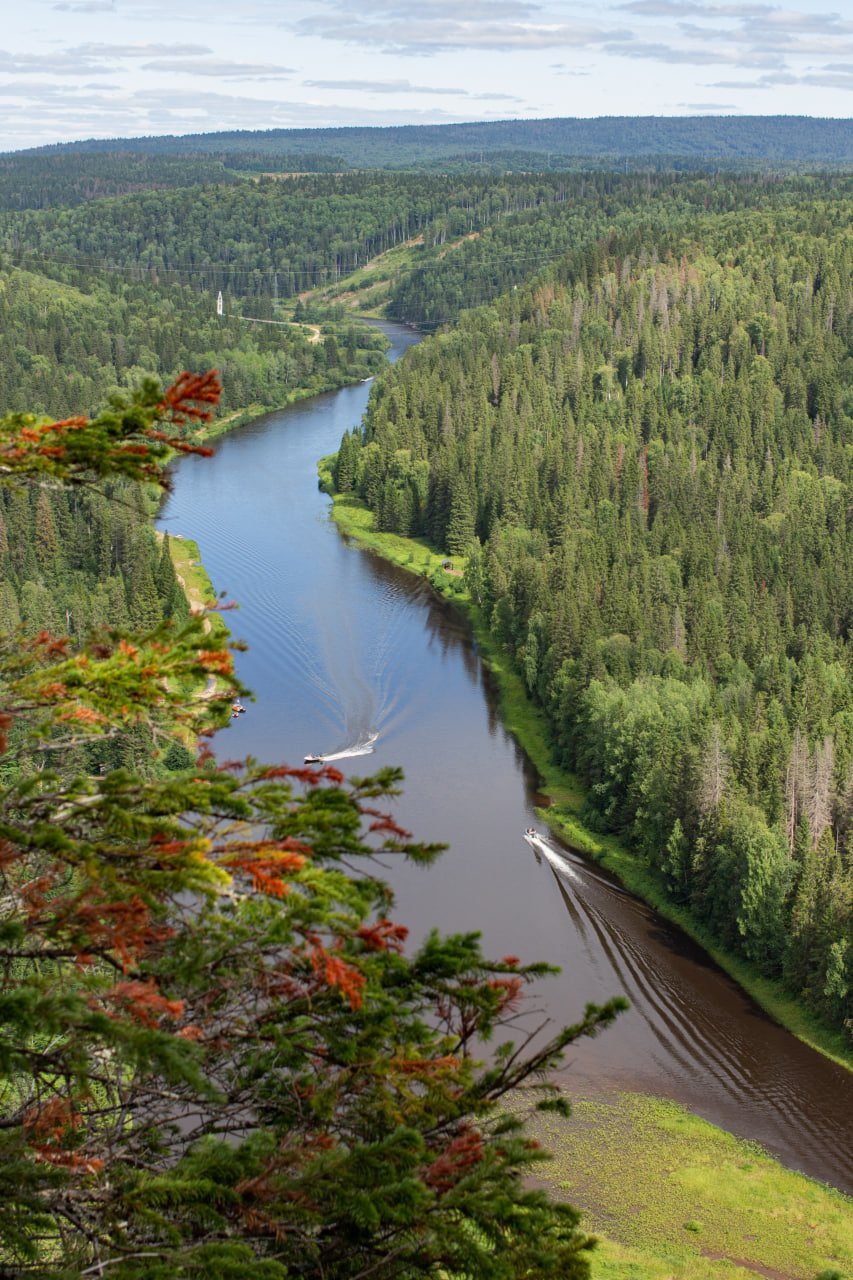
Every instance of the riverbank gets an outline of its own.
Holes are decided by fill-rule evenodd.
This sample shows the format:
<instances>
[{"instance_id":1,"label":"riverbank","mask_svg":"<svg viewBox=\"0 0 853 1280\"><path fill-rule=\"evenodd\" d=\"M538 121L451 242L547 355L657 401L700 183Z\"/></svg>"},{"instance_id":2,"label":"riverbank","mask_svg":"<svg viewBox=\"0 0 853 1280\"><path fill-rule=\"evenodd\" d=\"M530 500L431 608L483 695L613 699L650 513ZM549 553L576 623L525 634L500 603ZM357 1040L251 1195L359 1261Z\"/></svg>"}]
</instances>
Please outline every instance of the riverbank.
<instances>
[{"instance_id":1,"label":"riverbank","mask_svg":"<svg viewBox=\"0 0 853 1280\"><path fill-rule=\"evenodd\" d=\"M689 935L774 1019L802 1041L849 1070L853 1070L853 1051L839 1035L824 1027L777 984L759 974L746 961L723 952L705 930L682 909L668 900L661 885L618 839L589 831L580 819L585 795L578 779L552 762L550 734L544 714L529 701L523 681L491 634L479 609L471 598L458 571L465 569L464 557L453 557L454 574L441 567L448 558L422 539L413 539L375 531L373 514L364 503L350 495L333 495L332 515L341 531L395 564L427 578L438 592L458 605L466 614L482 657L497 682L502 720L536 767L552 804L541 812L542 819L573 848L591 858L615 874L626 887ZM319 464L321 488L332 494L330 458L323 458Z\"/></svg>"},{"instance_id":2,"label":"riverbank","mask_svg":"<svg viewBox=\"0 0 853 1280\"><path fill-rule=\"evenodd\" d=\"M226 630L224 619L214 611L217 603L216 591L211 580L200 559L199 547L195 540L174 534L169 534L169 551L178 582L186 598L191 615L205 615L205 631ZM155 531L158 541L162 543L165 534Z\"/></svg>"},{"instance_id":3,"label":"riverbank","mask_svg":"<svg viewBox=\"0 0 853 1280\"><path fill-rule=\"evenodd\" d=\"M216 611L217 595L211 579L201 562L198 544L192 539L170 533L169 538L169 551L178 584L184 595L192 615L204 618L203 627L206 634L228 636L228 630L221 614ZM210 675L206 683L200 683L186 687L187 696L194 701L210 702L215 699L223 701L221 727L228 723L230 700L230 682L221 677ZM187 749L196 749L199 741L188 733L182 738ZM158 542L161 546L166 536L162 531L154 530Z\"/></svg>"},{"instance_id":4,"label":"riverbank","mask_svg":"<svg viewBox=\"0 0 853 1280\"><path fill-rule=\"evenodd\" d=\"M755 1144L738 1139L673 1103L631 1092L604 1096L572 1095L572 1115L568 1122L553 1113L536 1113L528 1122L529 1131L553 1156L542 1168L541 1181L556 1197L563 1196L583 1213L583 1228L601 1237L592 1262L593 1280L746 1280L757 1275L774 1280L812 1280L818 1275L840 1280L853 1274L853 1201L841 1193L785 1168Z\"/></svg>"}]
</instances>

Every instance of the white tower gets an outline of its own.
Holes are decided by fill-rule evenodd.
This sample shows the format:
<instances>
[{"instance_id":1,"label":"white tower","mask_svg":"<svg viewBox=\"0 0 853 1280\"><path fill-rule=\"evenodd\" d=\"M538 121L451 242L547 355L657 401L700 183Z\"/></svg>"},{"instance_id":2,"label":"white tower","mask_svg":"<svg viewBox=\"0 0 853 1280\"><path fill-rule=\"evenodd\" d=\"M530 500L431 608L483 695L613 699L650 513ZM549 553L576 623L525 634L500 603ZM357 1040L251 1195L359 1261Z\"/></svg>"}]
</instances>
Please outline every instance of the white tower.
<instances>
[{"instance_id":1,"label":"white tower","mask_svg":"<svg viewBox=\"0 0 853 1280\"><path fill-rule=\"evenodd\" d=\"M221 289L218 294L216 306L216 314L222 317L224 308L223 301L223 295Z\"/></svg>"}]
</instances>

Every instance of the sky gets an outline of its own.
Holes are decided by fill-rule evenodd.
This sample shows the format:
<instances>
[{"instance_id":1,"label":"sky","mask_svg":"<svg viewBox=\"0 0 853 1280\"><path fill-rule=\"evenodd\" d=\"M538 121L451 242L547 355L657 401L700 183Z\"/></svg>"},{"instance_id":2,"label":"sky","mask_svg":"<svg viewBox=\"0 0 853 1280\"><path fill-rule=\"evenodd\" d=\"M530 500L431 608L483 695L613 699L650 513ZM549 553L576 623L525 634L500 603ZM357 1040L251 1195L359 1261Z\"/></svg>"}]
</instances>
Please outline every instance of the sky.
<instances>
[{"instance_id":1,"label":"sky","mask_svg":"<svg viewBox=\"0 0 853 1280\"><path fill-rule=\"evenodd\" d=\"M832 9L819 0L795 0L791 9L771 3L707 3L703 0L275 0L17 0L7 0L0 36L0 151L89 137L119 137L239 129L440 123L492 119L614 115L779 114L849 117L853 103L853 0Z\"/></svg>"}]
</instances>

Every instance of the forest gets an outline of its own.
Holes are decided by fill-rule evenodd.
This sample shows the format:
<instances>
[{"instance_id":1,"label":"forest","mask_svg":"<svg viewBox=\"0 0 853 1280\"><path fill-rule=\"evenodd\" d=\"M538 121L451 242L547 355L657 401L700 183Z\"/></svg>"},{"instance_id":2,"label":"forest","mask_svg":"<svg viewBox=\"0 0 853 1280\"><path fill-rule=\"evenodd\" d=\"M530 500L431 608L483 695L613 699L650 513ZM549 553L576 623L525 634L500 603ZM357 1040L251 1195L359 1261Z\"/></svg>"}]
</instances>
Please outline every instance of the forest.
<instances>
[{"instance_id":1,"label":"forest","mask_svg":"<svg viewBox=\"0 0 853 1280\"><path fill-rule=\"evenodd\" d=\"M64 153L32 156L0 155L0 210L38 209L59 206L66 207L109 196L119 196L141 190L193 185L234 182L238 178L227 170L223 161L209 156L191 157L152 156L138 153L120 152L91 155L82 166L78 157Z\"/></svg>"},{"instance_id":2,"label":"forest","mask_svg":"<svg viewBox=\"0 0 853 1280\"><path fill-rule=\"evenodd\" d=\"M609 235L482 308L467 312L383 377L375 387L364 428L345 436L337 460L337 488L363 496L382 529L427 538L454 555L466 555L468 586L551 723L555 751L588 788L587 823L621 833L667 887L729 949L785 983L828 1022L853 1034L853 766L851 493L853 446L853 204L847 183L800 201L724 212Z\"/></svg>"},{"instance_id":3,"label":"forest","mask_svg":"<svg viewBox=\"0 0 853 1280\"><path fill-rule=\"evenodd\" d=\"M556 220L578 199L588 208L592 178L566 175L419 176L368 173L338 176L263 177L234 184L145 191L120 199L102 199L82 207L41 209L0 216L0 245L14 263L54 272L64 265L81 272L123 271L135 278L227 291L238 297L263 297L273 302L341 279L386 250L412 240L416 252L422 238L425 251L516 216L549 209ZM642 188L640 181L626 182L602 178L593 190L614 191L613 202L622 204ZM77 162L88 166L88 155Z\"/></svg>"},{"instance_id":4,"label":"forest","mask_svg":"<svg viewBox=\"0 0 853 1280\"><path fill-rule=\"evenodd\" d=\"M107 152L71 150L25 158L43 206L0 213L0 408L51 415L83 413L144 377L217 367L224 385L219 414L268 405L376 373L382 362L382 336L339 311L318 340L303 323L312 285L346 280L389 248L405 251L391 278L386 313L437 333L376 384L365 429L345 435L337 463L337 488L363 496L383 529L420 536L468 560L468 585L550 723L555 753L587 786L589 825L619 832L721 944L785 983L829 1024L849 1030L852 1016L851 859L853 847L853 702L850 698L851 321L849 176L581 172L403 175L376 172L240 178L209 156L189 159L185 186L168 147L146 156L131 149L119 162ZM34 506L3 511L31 552L4 562L3 623L33 629L63 620L76 636L100 617L136 618L154 583L161 617L180 609L161 553L126 512L82 554L113 505L52 496ZM71 175L67 203L55 207L50 165ZM226 314L215 315L214 296L223 289Z\"/></svg>"},{"instance_id":5,"label":"forest","mask_svg":"<svg viewBox=\"0 0 853 1280\"><path fill-rule=\"evenodd\" d=\"M853 159L853 135L849 120L788 116L613 117L491 121L462 124L243 131L116 140L91 140L38 148L36 155L95 153L125 150L160 156L204 153L214 155L311 156L313 164L299 163L299 169L311 168L320 156L334 156L353 168L427 169L463 164L469 169L488 163L492 152L501 167L535 171L566 167L570 158L595 164L602 160L635 163L642 167L733 167L740 163L761 167L848 167Z\"/></svg>"},{"instance_id":6,"label":"forest","mask_svg":"<svg viewBox=\"0 0 853 1280\"><path fill-rule=\"evenodd\" d=\"M67 284L39 272L0 267L0 401L7 410L70 414L87 411L118 388L127 388L148 373L170 378L183 368L219 368L227 386L217 411L225 415L254 404L276 407L295 395L332 388L374 373L382 363L384 345L381 335L363 325L332 326L322 342L314 342L300 324L268 325L273 308L246 306L246 314L229 300L228 314L216 315L216 296L185 286L158 286L128 279L124 273L72 272L69 268L57 267L58 273L80 278L79 284Z\"/></svg>"},{"instance_id":7,"label":"forest","mask_svg":"<svg viewBox=\"0 0 853 1280\"><path fill-rule=\"evenodd\" d=\"M537 1110L564 1118L569 1105L554 1076L576 1041L604 1032L626 1003L580 1004L574 1024L529 1037L518 1006L550 966L483 955L475 932L408 943L385 876L395 860L430 865L441 848L417 842L388 812L401 786L397 768L347 782L339 771L216 759L206 741L242 688L224 630L191 615L169 553L150 525L173 458L245 415L376 375L364 424L345 433L333 466L336 488L367 503L380 530L425 539L464 566L464 587L547 723L553 757L583 783L587 829L616 833L667 895L724 949L782 985L825 1025L853 1039L853 193L849 121L727 119L515 122L425 129L296 131L76 145L0 159L0 1095L0 1273L135 1280L464 1275L589 1280L596 1247L572 1206L541 1189L543 1152L526 1125ZM384 312L430 335L391 368L381 333L359 321L360 290L380 254L390 258Z\"/></svg>"}]
</instances>

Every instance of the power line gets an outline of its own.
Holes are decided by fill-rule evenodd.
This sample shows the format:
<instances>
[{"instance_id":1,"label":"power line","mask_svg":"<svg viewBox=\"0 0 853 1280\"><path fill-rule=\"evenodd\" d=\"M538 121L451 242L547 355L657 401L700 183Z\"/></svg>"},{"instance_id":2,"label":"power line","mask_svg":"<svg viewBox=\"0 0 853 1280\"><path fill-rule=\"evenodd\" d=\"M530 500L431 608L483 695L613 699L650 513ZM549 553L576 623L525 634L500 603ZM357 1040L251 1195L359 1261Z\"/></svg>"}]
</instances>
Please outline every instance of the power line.
<instances>
[{"instance_id":1,"label":"power line","mask_svg":"<svg viewBox=\"0 0 853 1280\"><path fill-rule=\"evenodd\" d=\"M81 257L74 258L62 256L33 247L28 249L9 251L13 258L22 259L28 255L40 260L96 273L156 273L160 275L196 275L221 271L229 274L271 278L283 275L311 277L334 275L337 283L376 262L380 255L368 260L364 267L357 266L343 273L337 267L301 267L279 266L270 268L245 266L228 262L211 262L201 265L187 265L169 266L139 261L132 264L88 261ZM395 276L408 275L444 267L448 253L466 243L463 239L428 262L403 264L392 269ZM571 246L566 246L545 259L539 253L500 252L500 262L522 263L529 262L547 265L571 251ZM466 266L473 269L485 266L494 266L493 258L467 261Z\"/></svg>"}]
</instances>

